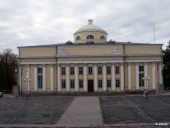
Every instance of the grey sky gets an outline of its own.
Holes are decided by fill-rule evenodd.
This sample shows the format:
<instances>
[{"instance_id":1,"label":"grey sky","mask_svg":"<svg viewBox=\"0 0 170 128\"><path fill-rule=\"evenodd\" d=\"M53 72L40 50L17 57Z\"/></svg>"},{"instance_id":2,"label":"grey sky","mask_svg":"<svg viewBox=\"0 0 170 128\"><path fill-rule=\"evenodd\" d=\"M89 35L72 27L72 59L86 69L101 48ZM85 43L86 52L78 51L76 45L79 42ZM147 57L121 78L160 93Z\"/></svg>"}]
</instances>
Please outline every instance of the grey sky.
<instances>
[{"instance_id":1,"label":"grey sky","mask_svg":"<svg viewBox=\"0 0 170 128\"><path fill-rule=\"evenodd\" d=\"M4 49L9 48L13 49L16 54L18 49L15 47L22 46L34 45L47 44L64 43L69 40L73 41L73 33L82 26L86 25L88 19L94 19L94 24L98 25L108 32L108 40L112 39L113 40L126 42L153 43L153 24L155 24L155 35L156 43L161 43L166 44L162 47L165 48L170 38L170 0L0 0L0 52Z\"/></svg>"}]
</instances>

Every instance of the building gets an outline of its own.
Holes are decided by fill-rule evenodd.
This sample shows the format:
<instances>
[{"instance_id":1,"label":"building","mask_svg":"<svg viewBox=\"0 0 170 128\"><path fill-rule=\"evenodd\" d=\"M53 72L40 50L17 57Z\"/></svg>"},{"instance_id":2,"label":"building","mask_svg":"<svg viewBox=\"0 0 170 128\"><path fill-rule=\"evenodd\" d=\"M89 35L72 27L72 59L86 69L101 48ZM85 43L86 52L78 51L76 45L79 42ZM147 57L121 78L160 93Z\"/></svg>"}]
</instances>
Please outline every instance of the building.
<instances>
[{"instance_id":1,"label":"building","mask_svg":"<svg viewBox=\"0 0 170 128\"><path fill-rule=\"evenodd\" d=\"M19 61L18 78L20 90L24 93L36 94L45 93L55 93L78 92L110 92L143 91L144 89L148 89L153 91L157 89L160 84L162 84L162 44L136 43L127 42L123 42L107 41L107 32L98 26L93 24L93 20L88 20L88 24L82 27L74 33L74 43L69 41L61 44L43 45L34 46L18 47L19 53ZM149 79L146 81L142 80L146 74Z\"/></svg>"}]
</instances>

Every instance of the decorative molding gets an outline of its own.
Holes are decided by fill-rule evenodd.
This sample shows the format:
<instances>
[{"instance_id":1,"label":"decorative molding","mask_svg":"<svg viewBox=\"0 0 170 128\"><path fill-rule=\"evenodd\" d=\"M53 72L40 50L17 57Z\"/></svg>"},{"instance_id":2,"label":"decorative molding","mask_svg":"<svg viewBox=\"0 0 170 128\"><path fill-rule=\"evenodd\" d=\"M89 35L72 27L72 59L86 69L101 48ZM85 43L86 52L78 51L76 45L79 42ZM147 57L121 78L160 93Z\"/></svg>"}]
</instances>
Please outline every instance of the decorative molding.
<instances>
[{"instance_id":1,"label":"decorative molding","mask_svg":"<svg viewBox=\"0 0 170 128\"><path fill-rule=\"evenodd\" d=\"M69 53L67 49L66 48L62 48L61 50L60 48L58 54L61 55L68 55Z\"/></svg>"}]
</instances>

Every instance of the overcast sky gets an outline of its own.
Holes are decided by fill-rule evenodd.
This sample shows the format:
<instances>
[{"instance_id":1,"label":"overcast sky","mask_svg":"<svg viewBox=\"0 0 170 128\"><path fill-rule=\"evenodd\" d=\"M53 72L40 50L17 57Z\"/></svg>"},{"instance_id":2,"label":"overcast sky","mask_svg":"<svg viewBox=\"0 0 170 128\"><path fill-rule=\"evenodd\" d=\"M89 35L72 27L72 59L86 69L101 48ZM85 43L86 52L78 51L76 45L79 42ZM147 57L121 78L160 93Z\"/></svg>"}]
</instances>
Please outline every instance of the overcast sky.
<instances>
[{"instance_id":1,"label":"overcast sky","mask_svg":"<svg viewBox=\"0 0 170 128\"><path fill-rule=\"evenodd\" d=\"M87 19L93 19L95 25L99 26L108 32L108 40L112 39L116 41L130 42L145 43L154 43L153 38L153 23L155 27L155 43L161 43L166 44L162 47L165 48L168 43L167 43L170 39L170 0L0 0L0 53L3 49L10 48L17 54L17 46L25 46L45 44L51 44L64 43L69 40L73 41L73 33L78 29L83 26L87 24Z\"/></svg>"}]
</instances>

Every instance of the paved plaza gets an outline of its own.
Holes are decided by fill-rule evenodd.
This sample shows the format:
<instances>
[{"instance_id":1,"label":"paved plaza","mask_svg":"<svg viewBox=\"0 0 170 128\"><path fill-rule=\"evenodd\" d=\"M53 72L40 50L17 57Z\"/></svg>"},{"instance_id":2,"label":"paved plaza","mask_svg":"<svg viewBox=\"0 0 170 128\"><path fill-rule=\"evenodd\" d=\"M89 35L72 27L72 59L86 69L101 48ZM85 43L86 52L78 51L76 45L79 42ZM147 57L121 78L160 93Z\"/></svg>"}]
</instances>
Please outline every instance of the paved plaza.
<instances>
[{"instance_id":1,"label":"paved plaza","mask_svg":"<svg viewBox=\"0 0 170 128\"><path fill-rule=\"evenodd\" d=\"M148 99L142 96L135 95L131 96L125 95L119 96L59 96L39 97L23 98L25 97L19 98L21 97L15 98L7 98L5 97L0 99L0 128L6 126L17 126L15 127L24 126L31 127L35 126L62 127L68 127L72 126L83 127L97 127L119 126L136 125L138 124L143 125L143 124L147 125L151 125L163 123L165 125L170 122L170 96L150 96Z\"/></svg>"}]
</instances>

